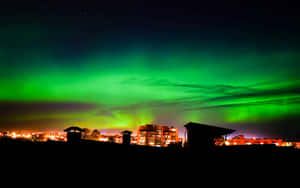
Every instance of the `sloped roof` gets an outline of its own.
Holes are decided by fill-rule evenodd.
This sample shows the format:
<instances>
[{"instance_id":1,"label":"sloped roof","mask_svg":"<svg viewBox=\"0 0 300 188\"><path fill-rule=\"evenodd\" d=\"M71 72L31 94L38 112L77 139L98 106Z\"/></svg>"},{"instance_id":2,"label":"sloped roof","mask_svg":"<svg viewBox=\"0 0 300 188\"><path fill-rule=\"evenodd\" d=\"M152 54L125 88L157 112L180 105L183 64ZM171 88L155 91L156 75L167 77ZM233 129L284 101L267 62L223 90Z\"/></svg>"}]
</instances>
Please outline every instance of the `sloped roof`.
<instances>
[{"instance_id":1,"label":"sloped roof","mask_svg":"<svg viewBox=\"0 0 300 188\"><path fill-rule=\"evenodd\" d=\"M131 134L133 132L131 131L126 130L121 132L123 134Z\"/></svg>"},{"instance_id":2,"label":"sloped roof","mask_svg":"<svg viewBox=\"0 0 300 188\"><path fill-rule=\"evenodd\" d=\"M64 131L64 132L68 132L73 130L74 131L78 131L83 132L84 130L78 127L68 127L70 128L66 128Z\"/></svg>"},{"instance_id":3,"label":"sloped roof","mask_svg":"<svg viewBox=\"0 0 300 188\"><path fill-rule=\"evenodd\" d=\"M232 133L236 130L214 126L202 124L191 122L190 122L183 126L186 127L188 129L192 129L198 132L198 130L201 134L211 136L220 136Z\"/></svg>"}]
</instances>

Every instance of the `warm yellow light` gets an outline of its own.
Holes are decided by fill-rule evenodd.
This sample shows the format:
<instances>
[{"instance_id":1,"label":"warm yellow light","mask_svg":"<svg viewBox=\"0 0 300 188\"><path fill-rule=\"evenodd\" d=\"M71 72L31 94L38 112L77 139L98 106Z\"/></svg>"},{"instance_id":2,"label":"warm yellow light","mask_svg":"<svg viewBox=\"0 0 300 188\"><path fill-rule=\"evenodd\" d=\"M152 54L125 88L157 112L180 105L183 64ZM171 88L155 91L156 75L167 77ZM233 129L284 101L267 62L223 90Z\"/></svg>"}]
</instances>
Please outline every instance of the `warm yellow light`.
<instances>
[{"instance_id":1,"label":"warm yellow light","mask_svg":"<svg viewBox=\"0 0 300 188\"><path fill-rule=\"evenodd\" d=\"M12 136L10 137L15 138L16 138L16 133L14 132L12 132Z\"/></svg>"}]
</instances>

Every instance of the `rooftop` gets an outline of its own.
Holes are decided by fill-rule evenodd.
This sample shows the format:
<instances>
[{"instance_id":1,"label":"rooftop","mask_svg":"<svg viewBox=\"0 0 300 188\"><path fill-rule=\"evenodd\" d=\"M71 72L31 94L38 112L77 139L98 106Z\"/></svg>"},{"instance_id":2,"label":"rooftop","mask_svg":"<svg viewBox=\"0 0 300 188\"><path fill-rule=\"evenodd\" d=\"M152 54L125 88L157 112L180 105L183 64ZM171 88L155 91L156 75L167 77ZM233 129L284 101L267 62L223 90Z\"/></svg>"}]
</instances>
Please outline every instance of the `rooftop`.
<instances>
[{"instance_id":1,"label":"rooftop","mask_svg":"<svg viewBox=\"0 0 300 188\"><path fill-rule=\"evenodd\" d=\"M63 131L66 132L72 132L73 131L84 132L84 130L78 127L70 127L68 128L67 128Z\"/></svg>"},{"instance_id":2,"label":"rooftop","mask_svg":"<svg viewBox=\"0 0 300 188\"><path fill-rule=\"evenodd\" d=\"M186 127L188 129L192 129L200 132L206 135L217 136L219 136L229 134L234 132L236 130L214 126L202 124L191 122L190 122L183 126Z\"/></svg>"}]
</instances>

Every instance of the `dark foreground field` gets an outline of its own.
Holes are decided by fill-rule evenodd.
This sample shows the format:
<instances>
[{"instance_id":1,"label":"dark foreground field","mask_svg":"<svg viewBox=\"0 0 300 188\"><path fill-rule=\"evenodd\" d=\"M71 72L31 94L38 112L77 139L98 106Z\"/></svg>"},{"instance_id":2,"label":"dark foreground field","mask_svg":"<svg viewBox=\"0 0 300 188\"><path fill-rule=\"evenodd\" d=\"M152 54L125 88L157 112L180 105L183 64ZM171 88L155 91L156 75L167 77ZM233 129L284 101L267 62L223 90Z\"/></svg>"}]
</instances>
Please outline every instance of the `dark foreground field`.
<instances>
[{"instance_id":1,"label":"dark foreground field","mask_svg":"<svg viewBox=\"0 0 300 188\"><path fill-rule=\"evenodd\" d=\"M42 175L49 171L54 177L59 173L64 175L69 174L76 174L83 176L88 173L95 175L102 173L114 175L128 176L132 176L132 172L141 175L148 173L153 169L157 173L168 174L173 173L178 175L186 171L192 173L200 173L204 172L211 175L219 174L220 175L226 171L231 170L235 172L251 169L257 170L262 168L266 169L284 167L295 168L298 162L300 151L292 148L281 148L269 145L267 146L250 146L228 147L219 147L209 150L203 150L199 149L193 151L189 149L181 147L171 147L161 148L144 146L128 145L90 141L84 141L78 144L69 144L65 142L55 142L51 141L45 142L34 142L23 140L2 139L0 142L0 159L3 166L8 165L12 170L20 169L33 171L34 176L39 173ZM187 170L179 171L180 168Z\"/></svg>"}]
</instances>

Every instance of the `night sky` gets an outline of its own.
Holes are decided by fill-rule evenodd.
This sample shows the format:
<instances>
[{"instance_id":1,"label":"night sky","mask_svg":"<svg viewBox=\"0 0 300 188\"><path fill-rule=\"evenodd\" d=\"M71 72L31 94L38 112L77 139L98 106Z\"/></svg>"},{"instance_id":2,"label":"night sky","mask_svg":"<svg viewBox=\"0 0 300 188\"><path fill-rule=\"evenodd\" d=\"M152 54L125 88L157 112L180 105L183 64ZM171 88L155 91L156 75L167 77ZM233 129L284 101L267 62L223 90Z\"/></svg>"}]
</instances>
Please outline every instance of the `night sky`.
<instances>
[{"instance_id":1,"label":"night sky","mask_svg":"<svg viewBox=\"0 0 300 188\"><path fill-rule=\"evenodd\" d=\"M214 2L198 4L187 4L172 2L155 4L144 1L124 1L105 3L99 1L63 3L59 4L51 3L34 4L30 2L16 3L1 7L0 52L0 129L60 129L73 125L95 129L123 129L136 130L139 125L150 123L179 127L182 132L184 123L192 121L235 129L246 135L274 137L300 137L300 33L299 10L294 5L278 4L264 4L258 5Z\"/></svg>"}]
</instances>

